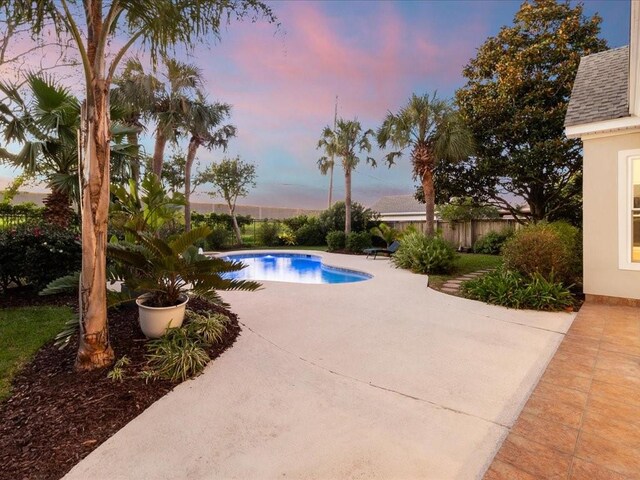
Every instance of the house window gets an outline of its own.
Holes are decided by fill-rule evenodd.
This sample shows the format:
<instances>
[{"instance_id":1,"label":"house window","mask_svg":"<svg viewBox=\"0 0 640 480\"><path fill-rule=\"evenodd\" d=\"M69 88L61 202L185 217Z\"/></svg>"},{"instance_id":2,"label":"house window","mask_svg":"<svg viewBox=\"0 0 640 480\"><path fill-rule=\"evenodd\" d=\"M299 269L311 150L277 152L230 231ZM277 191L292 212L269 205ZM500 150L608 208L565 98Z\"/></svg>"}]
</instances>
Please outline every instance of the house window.
<instances>
[{"instance_id":1,"label":"house window","mask_svg":"<svg viewBox=\"0 0 640 480\"><path fill-rule=\"evenodd\" d=\"M619 153L619 183L619 268L630 270L640 270L640 150L627 150Z\"/></svg>"}]
</instances>

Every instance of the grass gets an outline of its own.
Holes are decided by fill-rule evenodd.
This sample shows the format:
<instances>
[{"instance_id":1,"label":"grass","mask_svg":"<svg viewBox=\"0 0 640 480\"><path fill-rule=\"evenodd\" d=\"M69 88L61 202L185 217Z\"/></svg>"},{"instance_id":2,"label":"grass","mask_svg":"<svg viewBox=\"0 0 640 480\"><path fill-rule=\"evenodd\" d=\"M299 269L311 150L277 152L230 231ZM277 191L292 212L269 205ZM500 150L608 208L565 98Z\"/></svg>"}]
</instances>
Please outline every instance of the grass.
<instances>
[{"instance_id":1,"label":"grass","mask_svg":"<svg viewBox=\"0 0 640 480\"><path fill-rule=\"evenodd\" d=\"M67 307L38 306L34 307L0 309L0 401L9 396L12 378L33 356L42 346L54 338L62 329L66 320L72 315L72 310Z\"/></svg>"},{"instance_id":2,"label":"grass","mask_svg":"<svg viewBox=\"0 0 640 480\"><path fill-rule=\"evenodd\" d=\"M448 275L429 275L429 286L435 288L441 288L448 280L453 279L462 275L474 272L480 270L499 267L502 263L502 257L498 255L493 255L466 253L460 253L454 263L454 270Z\"/></svg>"}]
</instances>

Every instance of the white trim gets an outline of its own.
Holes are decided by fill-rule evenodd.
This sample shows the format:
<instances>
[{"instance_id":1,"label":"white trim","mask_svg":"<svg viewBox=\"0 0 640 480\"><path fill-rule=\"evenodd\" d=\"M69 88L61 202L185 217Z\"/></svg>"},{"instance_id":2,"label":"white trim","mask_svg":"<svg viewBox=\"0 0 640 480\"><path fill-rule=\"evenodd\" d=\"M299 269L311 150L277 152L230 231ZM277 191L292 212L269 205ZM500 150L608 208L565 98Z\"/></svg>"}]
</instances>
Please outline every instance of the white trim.
<instances>
[{"instance_id":1,"label":"white trim","mask_svg":"<svg viewBox=\"0 0 640 480\"><path fill-rule=\"evenodd\" d=\"M633 229L631 211L633 204L633 197L631 188L632 176L632 164L631 159L640 157L640 149L624 150L618 152L618 256L619 262L618 266L620 270L640 270L640 262L632 262L632 233Z\"/></svg>"},{"instance_id":2,"label":"white trim","mask_svg":"<svg viewBox=\"0 0 640 480\"><path fill-rule=\"evenodd\" d=\"M630 54L629 87L629 106L631 115L640 115L640 87L638 84L640 81L640 0L631 0L631 11L630 18L631 22L630 29Z\"/></svg>"},{"instance_id":3,"label":"white trim","mask_svg":"<svg viewBox=\"0 0 640 480\"><path fill-rule=\"evenodd\" d=\"M577 138L586 135L599 133L616 130L625 130L640 127L640 117L635 115L616 119L602 121L565 127L565 135L569 138Z\"/></svg>"}]
</instances>

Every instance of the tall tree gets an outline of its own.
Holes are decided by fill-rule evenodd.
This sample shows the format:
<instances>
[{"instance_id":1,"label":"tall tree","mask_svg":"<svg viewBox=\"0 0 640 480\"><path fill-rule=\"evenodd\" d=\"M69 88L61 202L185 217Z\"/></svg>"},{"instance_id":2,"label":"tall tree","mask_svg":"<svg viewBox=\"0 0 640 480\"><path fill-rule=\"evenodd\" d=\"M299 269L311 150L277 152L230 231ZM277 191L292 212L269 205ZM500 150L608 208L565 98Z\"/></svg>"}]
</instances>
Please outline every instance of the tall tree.
<instances>
[{"instance_id":1,"label":"tall tree","mask_svg":"<svg viewBox=\"0 0 640 480\"><path fill-rule=\"evenodd\" d=\"M223 103L209 103L202 97L189 104L189 110L185 120L184 128L190 137L187 153L184 172L185 218L185 228L188 232L191 228L191 215L190 196L192 192L192 169L198 149L203 146L209 150L216 148L222 148L226 150L229 140L236 135L236 126L230 125L219 126L230 114L231 106Z\"/></svg>"},{"instance_id":2,"label":"tall tree","mask_svg":"<svg viewBox=\"0 0 640 480\"><path fill-rule=\"evenodd\" d=\"M113 0L109 2L101 0L84 0L82 7L64 0L45 0L34 2L27 0L0 0L0 8L7 17L15 18L18 23L29 22L34 35L41 35L48 21L53 21L58 32L68 32L72 37L82 63L86 89L82 117L81 139L82 153L79 163L82 197L82 267L79 304L80 324L79 348L76 360L76 369L92 369L110 364L114 357L108 335L106 303L106 256L110 169L109 92L112 80L125 54L138 40L150 49L152 60L166 53L172 47L180 43L187 48L211 35L217 39L222 25L233 18L254 17L265 17L270 21L276 21L270 7L257 0L217 1L189 0ZM124 36L124 43L112 58L106 59L106 49L117 32Z\"/></svg>"},{"instance_id":3,"label":"tall tree","mask_svg":"<svg viewBox=\"0 0 640 480\"><path fill-rule=\"evenodd\" d=\"M598 37L601 20L599 16L584 17L582 5L552 0L525 1L515 16L513 26L503 27L495 37L489 37L463 71L468 83L456 95L460 110L476 140L477 156L444 173L441 186L455 196L471 196L477 201L490 203L520 216L518 204L527 202L530 212L527 216L535 221L556 216L567 205L580 199L582 159L580 140L568 140L564 134L564 118L580 57L606 49L606 42Z\"/></svg>"},{"instance_id":4,"label":"tall tree","mask_svg":"<svg viewBox=\"0 0 640 480\"><path fill-rule=\"evenodd\" d=\"M238 244L242 245L241 231L238 224L235 212L236 202L239 197L244 197L248 195L249 189L255 187L256 183L256 170L255 165L241 160L239 156L233 159L225 158L218 164L213 164L201 174L201 181L205 183L209 182L213 184L214 190L208 194L215 196L221 196L227 203L232 220L234 230Z\"/></svg>"},{"instance_id":5,"label":"tall tree","mask_svg":"<svg viewBox=\"0 0 640 480\"><path fill-rule=\"evenodd\" d=\"M420 96L413 94L407 104L395 114L389 112L377 132L377 138L380 148L386 148L388 144L397 149L387 154L386 159L390 166L401 156L404 149L411 148L411 157L414 177L420 181L423 189L426 208L426 233L432 236L435 232L434 224L435 204L434 170L439 162L456 162L470 155L473 150L473 141L470 133L465 127L459 116L449 102L427 94Z\"/></svg>"},{"instance_id":6,"label":"tall tree","mask_svg":"<svg viewBox=\"0 0 640 480\"><path fill-rule=\"evenodd\" d=\"M333 157L338 156L341 160L345 176L345 234L349 234L351 230L352 182L352 173L360 161L357 153L364 152L368 153L372 150L369 137L375 133L370 129L363 132L362 126L358 120L346 120L339 118L333 129L329 126L325 127L317 146L318 149L323 149L325 154L316 162L323 176L333 167L334 162ZM367 156L365 161L375 167L377 162L371 157Z\"/></svg>"}]
</instances>

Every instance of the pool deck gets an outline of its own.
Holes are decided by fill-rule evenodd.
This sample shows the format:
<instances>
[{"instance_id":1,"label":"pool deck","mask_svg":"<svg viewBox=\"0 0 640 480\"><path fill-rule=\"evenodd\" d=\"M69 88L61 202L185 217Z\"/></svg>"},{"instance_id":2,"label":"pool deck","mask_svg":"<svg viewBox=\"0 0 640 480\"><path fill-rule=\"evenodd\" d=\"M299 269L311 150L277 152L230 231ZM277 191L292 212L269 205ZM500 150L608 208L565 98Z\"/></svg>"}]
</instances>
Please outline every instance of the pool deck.
<instances>
[{"instance_id":1,"label":"pool deck","mask_svg":"<svg viewBox=\"0 0 640 480\"><path fill-rule=\"evenodd\" d=\"M446 295L427 288L427 277L394 268L388 259L304 251L298 253L320 255L326 264L371 273L373 278L364 282L318 285L265 282L262 290L255 292L222 292L244 326L237 343L207 368L202 376L184 383L150 407L77 465L65 479L183 478L188 479L317 479L376 478L481 479L574 319L574 314L516 311Z\"/></svg>"}]
</instances>

